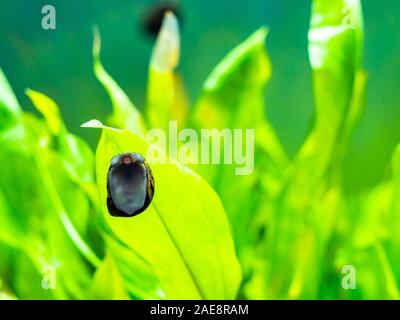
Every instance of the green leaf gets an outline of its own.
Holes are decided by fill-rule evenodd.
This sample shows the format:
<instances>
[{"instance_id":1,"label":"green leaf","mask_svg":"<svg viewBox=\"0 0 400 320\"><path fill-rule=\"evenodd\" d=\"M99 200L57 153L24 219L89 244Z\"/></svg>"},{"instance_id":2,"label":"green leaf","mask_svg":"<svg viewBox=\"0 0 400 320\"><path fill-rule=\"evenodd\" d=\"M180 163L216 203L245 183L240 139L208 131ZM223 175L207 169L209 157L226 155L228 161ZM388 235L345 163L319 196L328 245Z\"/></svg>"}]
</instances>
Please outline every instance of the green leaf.
<instances>
[{"instance_id":1,"label":"green leaf","mask_svg":"<svg viewBox=\"0 0 400 320\"><path fill-rule=\"evenodd\" d=\"M313 72L313 83L316 118L314 128L298 154L296 161L299 168L295 171L299 173L299 178L307 181L307 188L303 188L304 192L316 187L318 181L327 169L330 163L334 159L333 154L341 136L342 131L345 127L346 121L350 121L350 132L353 121L351 118L357 118L359 113L357 105L357 90L362 90L364 80L361 71L363 29L361 5L359 0L338 0L332 1L314 0L309 33L309 49L310 61ZM356 107L351 110L351 105L354 100ZM305 185L300 180L298 185Z\"/></svg>"},{"instance_id":2,"label":"green leaf","mask_svg":"<svg viewBox=\"0 0 400 320\"><path fill-rule=\"evenodd\" d=\"M167 133L169 121L177 120L178 128L185 128L188 111L187 99L183 85L179 76L175 71L179 61L180 47L180 38L178 20L172 12L167 12L164 17L153 51L149 67L149 76L147 92L147 104L145 110L150 127L164 129Z\"/></svg>"},{"instance_id":3,"label":"green leaf","mask_svg":"<svg viewBox=\"0 0 400 320\"><path fill-rule=\"evenodd\" d=\"M248 148L252 141L246 141L247 145L238 151L243 154L248 150L248 161L254 160L254 170L249 170L248 175L236 175L237 164L203 165L194 166L194 169L206 178L220 196L226 208L234 233L234 239L247 277L250 272L249 265L254 263L252 258L248 259L248 251L254 249L255 242L271 211L272 198L278 193L287 164L287 157L275 132L267 117L265 107L265 92L266 86L271 76L271 67L265 46L265 42L268 31L264 28L260 28L247 39L231 51L214 69L205 82L201 96L194 109L192 120L195 126L199 131L204 128L216 128L220 130L227 128L232 132L236 129L254 129L254 149ZM224 147L221 147L221 154L224 154Z\"/></svg>"},{"instance_id":4,"label":"green leaf","mask_svg":"<svg viewBox=\"0 0 400 320\"><path fill-rule=\"evenodd\" d=\"M149 162L155 181L155 193L153 201L147 210L141 214L132 218L122 218L112 217L106 210L106 177L111 158L115 155L125 152L136 152L146 156L148 152L155 152L154 147L150 146L138 136L127 130L122 131L104 126L97 121L92 121L82 126L102 128L103 132L96 154L97 182L106 223L115 235L138 255L144 258L157 276L167 299L234 299L240 282L240 269L235 256L233 243L223 207L218 197L206 182L190 170L169 159L167 164Z\"/></svg>"},{"instance_id":5,"label":"green leaf","mask_svg":"<svg viewBox=\"0 0 400 320\"><path fill-rule=\"evenodd\" d=\"M60 154L65 169L68 174L71 181L75 183L86 192L94 205L98 204L96 191L97 192L94 180L94 154L86 142L79 137L69 133L63 121L57 104L47 96L39 92L27 88L26 93L34 105L44 116L49 131L56 140L53 147ZM39 138L46 141L46 136ZM78 218L83 222L82 216Z\"/></svg>"},{"instance_id":6,"label":"green leaf","mask_svg":"<svg viewBox=\"0 0 400 320\"><path fill-rule=\"evenodd\" d=\"M70 239L75 244L77 249L95 266L100 262L96 255L82 238L79 231L84 232L88 223L89 213L88 200L85 195L85 193L72 182L62 163L60 154L45 146L40 146L38 137L30 135L31 152L34 165L30 168L37 171L40 177L37 182L38 187L44 192L42 196L48 211L50 211L47 222L54 218L62 225L64 230ZM34 126L40 124L40 122L25 121L25 125L29 132L34 132ZM77 231L76 226L80 226ZM50 229L55 227L49 226ZM54 233L50 232L50 236Z\"/></svg>"},{"instance_id":7,"label":"green leaf","mask_svg":"<svg viewBox=\"0 0 400 320\"><path fill-rule=\"evenodd\" d=\"M362 99L365 82L361 67L363 26L362 21L360 0L331 0L333 1L313 0L309 38L309 53L312 70L315 107L315 124L310 134L293 161L293 165L289 168L285 183L275 209L277 213L273 215L268 228L269 232L265 250L271 261L267 283L274 286L276 295L285 297L288 292L290 298L311 298L317 293L319 277L310 271L313 264L325 261L331 238L343 207L343 197L339 178L343 167L337 165L346 144L362 111ZM307 257L299 264L299 254L307 248ZM293 275L290 280L283 274ZM330 210L331 207L336 208L333 214Z\"/></svg>"},{"instance_id":8,"label":"green leaf","mask_svg":"<svg viewBox=\"0 0 400 320\"><path fill-rule=\"evenodd\" d=\"M113 112L108 121L113 126L120 128L128 129L140 135L144 135L145 129L144 122L139 112L129 98L113 79L106 71L102 65L100 59L100 55L101 41L98 29L96 26L93 30L94 41L93 42L93 63L95 75L107 92L111 100L113 108Z\"/></svg>"},{"instance_id":9,"label":"green leaf","mask_svg":"<svg viewBox=\"0 0 400 320\"><path fill-rule=\"evenodd\" d=\"M13 126L17 120L21 115L21 110L18 102L4 74L0 68L0 89L1 87L0 94L0 133L9 128Z\"/></svg>"},{"instance_id":10,"label":"green leaf","mask_svg":"<svg viewBox=\"0 0 400 320\"><path fill-rule=\"evenodd\" d=\"M4 114L11 113L14 120L11 125L4 127L0 134L1 147L0 158L2 165L0 169L0 192L2 196L3 209L0 213L7 222L3 226L15 231L13 239L9 237L5 242L13 252L9 265L9 272L16 272L13 276L16 294L21 298L77 298L82 297L83 289L89 279L90 270L83 257L77 248L85 249L83 240L76 248L77 240L81 240L71 222L67 210L81 216L80 225L86 226L87 220L87 200L85 194L75 186L71 186L71 182L63 165L62 156L47 143L50 133L44 122L30 115L24 113L20 110L12 91L5 81L0 89L0 101L9 101L11 105L0 105L0 113ZM41 286L42 268L51 265L56 269L58 282L55 290L43 290ZM71 225L67 228L67 221Z\"/></svg>"},{"instance_id":11,"label":"green leaf","mask_svg":"<svg viewBox=\"0 0 400 320\"><path fill-rule=\"evenodd\" d=\"M44 123L33 118L25 118L24 124L29 136L30 150L32 157L30 169L36 172L38 176L33 183L28 183L29 187L41 190L38 197L45 208L40 212L31 202L29 213L33 218L32 223L39 223L37 228L30 228L29 232L35 240L36 249L27 252L37 270L41 273L44 266L51 266L55 268L57 275L57 288L51 292L57 298L84 298L84 289L88 284L91 271L84 258L95 266L99 263L99 259L82 237L86 232L90 209L86 195L71 179L63 164L62 155L48 146L40 143L42 139L33 133L39 131L38 126L45 128ZM43 221L35 221L39 215Z\"/></svg>"},{"instance_id":12,"label":"green leaf","mask_svg":"<svg viewBox=\"0 0 400 320\"><path fill-rule=\"evenodd\" d=\"M105 237L108 249L114 260L124 280L125 287L130 295L134 299L165 299L165 294L160 287L158 279L154 272L146 261L128 246L112 236L107 234Z\"/></svg>"},{"instance_id":13,"label":"green leaf","mask_svg":"<svg viewBox=\"0 0 400 320\"><path fill-rule=\"evenodd\" d=\"M265 40L267 33L266 28L260 28L245 41L229 53L213 71L205 83L203 92L194 110L193 122L197 128L206 128L255 129L255 153L263 158L258 163L267 166L269 171L279 175L278 171L286 166L287 158L271 125L267 119L264 100L264 92L271 73L270 63L265 48ZM211 169L209 165L206 170L212 172L203 172L213 184L218 168Z\"/></svg>"},{"instance_id":14,"label":"green leaf","mask_svg":"<svg viewBox=\"0 0 400 320\"><path fill-rule=\"evenodd\" d=\"M88 200L86 196L87 194L96 208L98 201L94 179L94 156L90 148L84 141L68 132L64 124L58 107L55 102L43 94L27 88L26 93L33 103L36 108L44 115L48 129L56 140L54 148L56 152L52 151L49 147L42 150L42 158L38 160L39 164L44 161L47 165L52 167L51 174L53 176L46 180L48 188L56 188L60 196L54 194L53 201L59 209L61 221L71 238L84 254L96 265L98 259L78 233L86 234L87 228L90 221L90 210ZM32 125L30 127L32 131L38 125ZM36 137L39 141L44 139L44 137ZM47 177L47 172L41 175ZM63 203L58 203L57 198Z\"/></svg>"},{"instance_id":15,"label":"green leaf","mask_svg":"<svg viewBox=\"0 0 400 320\"><path fill-rule=\"evenodd\" d=\"M0 133L0 160L2 164L0 167L0 174L1 212L3 223L1 223L1 228L5 228L1 233L3 234L2 239L7 241L8 245L17 246L29 239L25 236L31 228L30 223L31 217L25 213L32 207L44 209L43 203L38 195L38 190L32 188L31 184L38 178L37 173L31 168L32 158L30 155L30 147L26 137L26 131L22 123L22 112L15 96L7 81L5 76L0 69L0 118L5 122L1 124ZM26 195L25 200L21 202L20 197L21 194ZM13 170L9 170L12 166Z\"/></svg>"},{"instance_id":16,"label":"green leaf","mask_svg":"<svg viewBox=\"0 0 400 320\"><path fill-rule=\"evenodd\" d=\"M265 49L265 41L267 34L267 29L261 27L242 43L231 51L215 68L204 84L203 92L194 111L194 121L200 128L254 128L256 132L256 142L278 165L286 164L286 155L273 129L266 116L264 97L265 87L271 75L271 69L270 62Z\"/></svg>"}]
</instances>

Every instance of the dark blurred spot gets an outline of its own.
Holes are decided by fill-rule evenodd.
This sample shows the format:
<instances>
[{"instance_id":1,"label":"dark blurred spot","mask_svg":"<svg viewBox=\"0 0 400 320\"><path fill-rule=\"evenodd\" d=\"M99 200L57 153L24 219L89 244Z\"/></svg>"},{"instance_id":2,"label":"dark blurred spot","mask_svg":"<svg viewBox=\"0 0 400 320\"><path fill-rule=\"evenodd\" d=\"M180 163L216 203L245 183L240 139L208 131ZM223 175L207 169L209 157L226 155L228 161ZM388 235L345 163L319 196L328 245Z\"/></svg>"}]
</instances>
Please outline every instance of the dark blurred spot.
<instances>
[{"instance_id":1,"label":"dark blurred spot","mask_svg":"<svg viewBox=\"0 0 400 320\"><path fill-rule=\"evenodd\" d=\"M257 233L257 241L262 241L265 237L267 232L266 228L267 230L266 226L260 226Z\"/></svg>"},{"instance_id":2,"label":"dark blurred spot","mask_svg":"<svg viewBox=\"0 0 400 320\"><path fill-rule=\"evenodd\" d=\"M152 37L156 37L161 27L162 22L164 15L167 11L172 11L177 18L181 28L182 22L182 16L180 7L176 4L169 3L163 3L161 4L157 4L149 8L144 14L142 18L142 27L145 33Z\"/></svg>"}]
</instances>

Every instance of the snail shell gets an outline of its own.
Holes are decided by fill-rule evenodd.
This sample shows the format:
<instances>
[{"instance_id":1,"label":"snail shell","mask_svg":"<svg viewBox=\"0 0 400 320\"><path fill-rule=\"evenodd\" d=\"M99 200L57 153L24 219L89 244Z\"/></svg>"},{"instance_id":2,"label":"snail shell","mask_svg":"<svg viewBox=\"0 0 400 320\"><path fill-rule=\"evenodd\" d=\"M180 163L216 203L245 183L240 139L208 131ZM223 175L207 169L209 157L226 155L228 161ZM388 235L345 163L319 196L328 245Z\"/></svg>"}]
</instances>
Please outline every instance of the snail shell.
<instances>
[{"instance_id":1,"label":"snail shell","mask_svg":"<svg viewBox=\"0 0 400 320\"><path fill-rule=\"evenodd\" d=\"M109 212L112 216L125 217L132 217L144 211L151 203L154 193L154 180L150 168L142 155L135 153L125 153L114 156L111 161L107 176L107 207Z\"/></svg>"}]
</instances>

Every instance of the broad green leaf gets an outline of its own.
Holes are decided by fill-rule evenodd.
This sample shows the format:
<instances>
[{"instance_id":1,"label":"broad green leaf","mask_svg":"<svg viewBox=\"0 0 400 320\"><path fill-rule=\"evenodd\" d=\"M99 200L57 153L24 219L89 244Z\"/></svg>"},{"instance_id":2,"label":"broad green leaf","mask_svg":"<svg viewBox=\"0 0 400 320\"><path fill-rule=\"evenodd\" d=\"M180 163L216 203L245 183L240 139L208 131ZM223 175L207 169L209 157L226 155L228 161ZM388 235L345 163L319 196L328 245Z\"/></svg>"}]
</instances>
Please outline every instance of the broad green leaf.
<instances>
[{"instance_id":1,"label":"broad green leaf","mask_svg":"<svg viewBox=\"0 0 400 320\"><path fill-rule=\"evenodd\" d=\"M143 139L129 131L105 127L97 121L92 121L82 126L102 128L103 132L96 154L97 182L106 223L115 235L138 255L144 258L157 276L167 299L234 299L240 282L240 269L236 259L230 231L221 202L209 185L193 172L168 157L168 163L149 162L155 181L155 194L152 203L146 211L132 219L112 217L106 210L106 177L111 158L115 155L125 152L138 152L147 158L147 152L155 152L154 147L147 144Z\"/></svg>"},{"instance_id":2,"label":"broad green leaf","mask_svg":"<svg viewBox=\"0 0 400 320\"><path fill-rule=\"evenodd\" d=\"M324 198L329 199L329 192L339 187L337 179L341 166L336 166L336 161L340 161L338 150L344 147L362 110L362 98L365 80L361 70L362 44L362 36L363 32L360 1L356 0L347 1L343 0L326 1L314 0L313 2L309 35L309 53L313 76L313 85L315 105L315 126L289 169L285 185L278 200L275 214L270 222L266 251L271 262L267 283L274 285L276 295L284 297L288 291L292 298L309 298L315 296L318 289L318 277L310 270L312 261L323 261L335 226L335 220L339 219L341 210L337 209L333 217L326 219L326 207ZM305 266L298 264L299 247L308 236L313 242ZM342 196L339 192L338 198L331 205L340 209ZM351 25L347 24L348 12L351 12ZM282 275L293 275L290 281Z\"/></svg>"},{"instance_id":3,"label":"broad green leaf","mask_svg":"<svg viewBox=\"0 0 400 320\"><path fill-rule=\"evenodd\" d=\"M358 115L357 107L358 101L355 101L354 111L351 110L352 99L359 99L353 94L362 87L364 81L361 72L363 29L361 5L359 0L336 0L332 1L314 0L313 4L309 34L309 50L310 62L313 72L313 85L316 117L314 128L307 140L302 147L296 160L299 167L296 171L299 175L299 185L305 185L301 181L306 180L307 187L302 191L307 192L309 188L314 188L325 171L333 159L332 154L340 136L349 113L351 118ZM350 119L350 126L354 120Z\"/></svg>"},{"instance_id":4,"label":"broad green leaf","mask_svg":"<svg viewBox=\"0 0 400 320\"><path fill-rule=\"evenodd\" d=\"M208 180L220 196L224 204L233 229L235 242L246 278L253 276L258 277L261 283L266 283L262 278L255 275L260 265L259 261L265 257L254 254L257 239L264 227L269 215L272 211L272 200L279 191L285 169L287 165L287 157L274 130L267 117L265 107L265 92L266 86L271 76L271 67L265 46L267 32L266 28L260 28L247 39L231 51L215 68L205 82L201 96L194 109L192 120L195 126L199 131L204 128L229 129L231 133L239 129L254 129L254 149L249 147L251 143L247 136L243 134L244 145L237 144L235 152L246 153L248 163L254 160L253 167L244 175L238 175L236 171L238 164L202 165L194 166L195 170ZM221 143L221 156L225 150L230 151L225 146L222 138L215 135L214 139ZM253 283L253 287L259 288L264 285L258 285ZM261 270L258 274L265 273Z\"/></svg>"},{"instance_id":5,"label":"broad green leaf","mask_svg":"<svg viewBox=\"0 0 400 320\"><path fill-rule=\"evenodd\" d=\"M200 128L254 128L256 132L256 143L279 165L285 164L286 156L266 116L264 100L264 91L271 74L270 62L265 49L265 41L268 31L264 28L260 28L241 44L232 50L217 66L205 82L202 95L194 111L194 121Z\"/></svg>"},{"instance_id":6,"label":"broad green leaf","mask_svg":"<svg viewBox=\"0 0 400 320\"><path fill-rule=\"evenodd\" d=\"M280 176L280 170L286 166L286 156L273 130L266 117L264 98L264 91L271 74L270 63L265 48L266 29L261 28L226 56L211 74L205 83L203 92L194 110L193 122L197 128L238 129L255 129L255 148L256 162L254 166L257 173L260 167L267 167L270 174L270 179L274 180ZM234 181L243 180L244 184L240 187L244 190L251 190L256 183L255 173L245 177L236 177L231 165L224 171L218 166L199 166L197 169L214 185L218 181L222 188L218 192L230 191L221 186L226 185L233 186L226 179ZM237 182L233 184L239 186L243 183ZM236 208L243 208L243 204ZM232 192L240 195L240 192Z\"/></svg>"},{"instance_id":7,"label":"broad green leaf","mask_svg":"<svg viewBox=\"0 0 400 320\"><path fill-rule=\"evenodd\" d=\"M113 126L120 128L128 129L140 135L143 135L145 131L145 126L141 115L129 98L113 79L106 71L102 65L100 59L100 55L101 41L99 32L97 28L93 28L93 34L94 38L93 45L93 64L95 75L107 92L111 100L113 108L113 112L108 121Z\"/></svg>"},{"instance_id":8,"label":"broad green leaf","mask_svg":"<svg viewBox=\"0 0 400 320\"><path fill-rule=\"evenodd\" d=\"M168 132L168 121L177 121L179 129L185 127L188 110L187 99L183 85L179 76L175 71L179 61L180 47L180 38L178 22L176 16L171 12L167 12L164 17L153 51L149 67L149 76L147 92L147 98L146 113L150 127L163 129Z\"/></svg>"}]
</instances>

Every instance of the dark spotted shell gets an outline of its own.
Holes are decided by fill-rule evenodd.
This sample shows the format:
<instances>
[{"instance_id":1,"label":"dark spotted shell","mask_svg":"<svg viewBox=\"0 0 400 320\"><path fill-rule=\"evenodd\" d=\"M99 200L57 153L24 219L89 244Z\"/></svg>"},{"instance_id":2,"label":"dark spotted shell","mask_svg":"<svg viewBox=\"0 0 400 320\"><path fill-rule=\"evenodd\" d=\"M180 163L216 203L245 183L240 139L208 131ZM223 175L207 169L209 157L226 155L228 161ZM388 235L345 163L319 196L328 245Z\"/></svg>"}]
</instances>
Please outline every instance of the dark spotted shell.
<instances>
[{"instance_id":1,"label":"dark spotted shell","mask_svg":"<svg viewBox=\"0 0 400 320\"><path fill-rule=\"evenodd\" d=\"M132 217L142 212L148 207L152 200L154 193L154 181L151 170L143 157L137 153L125 153L114 156L111 161L107 176L107 205L109 213L113 216L124 217Z\"/></svg>"}]
</instances>

